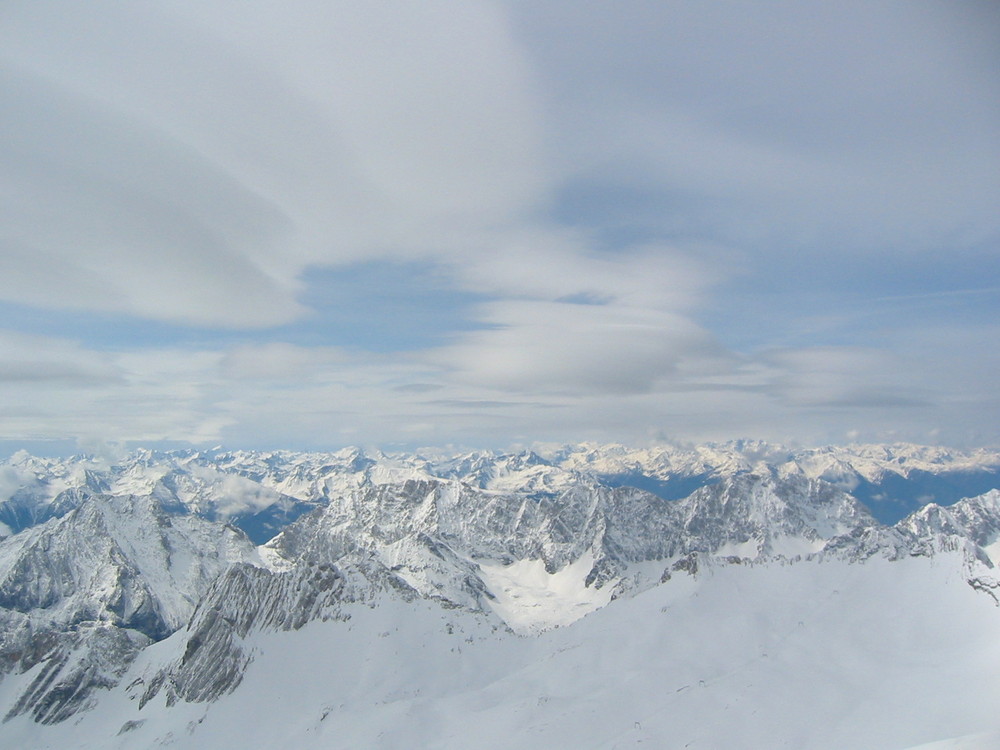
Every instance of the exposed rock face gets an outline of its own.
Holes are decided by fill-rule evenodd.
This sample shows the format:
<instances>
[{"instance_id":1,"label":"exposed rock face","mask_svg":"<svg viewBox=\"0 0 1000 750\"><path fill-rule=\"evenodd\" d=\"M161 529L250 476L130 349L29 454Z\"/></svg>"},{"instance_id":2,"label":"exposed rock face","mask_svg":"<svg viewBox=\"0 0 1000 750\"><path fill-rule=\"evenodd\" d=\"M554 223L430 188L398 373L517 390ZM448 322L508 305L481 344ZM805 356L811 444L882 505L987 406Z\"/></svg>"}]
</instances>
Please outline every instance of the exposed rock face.
<instances>
[{"instance_id":1,"label":"exposed rock face","mask_svg":"<svg viewBox=\"0 0 1000 750\"><path fill-rule=\"evenodd\" d=\"M716 553L726 545L743 547L743 556L753 558L781 554L788 556L817 551L832 537L878 525L867 510L851 496L825 482L794 475L780 480L768 475L742 474L732 479L700 489L675 505L681 512L680 530L674 531L677 552L694 551Z\"/></svg>"},{"instance_id":2,"label":"exposed rock face","mask_svg":"<svg viewBox=\"0 0 1000 750\"><path fill-rule=\"evenodd\" d=\"M915 537L929 538L945 536L964 537L982 547L993 545L1000 539L1000 489L976 497L965 499L947 508L936 504L928 504L897 525Z\"/></svg>"},{"instance_id":3,"label":"exposed rock face","mask_svg":"<svg viewBox=\"0 0 1000 750\"><path fill-rule=\"evenodd\" d=\"M117 497L96 495L66 515L8 538L0 547L0 664L5 671L22 673L44 664L31 686L7 715L30 711L39 722L58 721L84 705L93 689L114 684L141 648L172 633L188 620L198 601L215 578L233 562L258 560L255 549L239 531L191 516L170 516L151 498Z\"/></svg>"},{"instance_id":4,"label":"exposed rock face","mask_svg":"<svg viewBox=\"0 0 1000 750\"><path fill-rule=\"evenodd\" d=\"M828 538L877 524L854 499L826 483L801 477L779 478L746 474L703 489L682 501L670 502L635 488L609 488L588 481L554 496L488 491L453 480L417 480L364 487L295 522L265 547L270 559L282 568L301 564L336 563L371 555L422 594L472 609L482 609L490 590L480 574L480 565L509 565L518 561L540 560L551 575L591 553L594 559L585 584L599 587L622 578L631 563L667 561L693 553L752 559L808 554L820 550Z\"/></svg>"},{"instance_id":5,"label":"exposed rock face","mask_svg":"<svg viewBox=\"0 0 1000 750\"><path fill-rule=\"evenodd\" d=\"M4 659L17 662L21 668L38 666L37 674L4 716L4 721L27 712L37 723L50 724L62 721L94 704L94 690L112 688L118 683L140 651L151 643L150 639L135 631L100 622L77 623L71 630L60 631L55 629L38 632L20 640L26 647L21 651L11 650L9 642L4 645Z\"/></svg>"},{"instance_id":6,"label":"exposed rock face","mask_svg":"<svg viewBox=\"0 0 1000 750\"><path fill-rule=\"evenodd\" d=\"M855 528L852 532L835 537L827 542L823 549L823 554L839 555L858 562L876 555L894 561L908 556L929 555L942 551L963 551L969 560L976 560L991 569L1000 559L1000 491L994 490L980 496L965 499L947 508L932 504L927 505L890 527L875 525Z\"/></svg>"},{"instance_id":7,"label":"exposed rock face","mask_svg":"<svg viewBox=\"0 0 1000 750\"><path fill-rule=\"evenodd\" d=\"M252 632L264 630L296 630L312 620L350 619L343 606L356 603L373 603L388 593L409 600L418 594L378 563L370 561L358 565L335 566L327 564L303 565L290 572L277 573L245 564L232 566L216 580L182 633L184 640L183 655L178 661L132 686L133 690L143 689L139 704L144 704L165 689L168 705L180 700L192 702L211 701L237 687L252 656L243 643Z\"/></svg>"}]
</instances>

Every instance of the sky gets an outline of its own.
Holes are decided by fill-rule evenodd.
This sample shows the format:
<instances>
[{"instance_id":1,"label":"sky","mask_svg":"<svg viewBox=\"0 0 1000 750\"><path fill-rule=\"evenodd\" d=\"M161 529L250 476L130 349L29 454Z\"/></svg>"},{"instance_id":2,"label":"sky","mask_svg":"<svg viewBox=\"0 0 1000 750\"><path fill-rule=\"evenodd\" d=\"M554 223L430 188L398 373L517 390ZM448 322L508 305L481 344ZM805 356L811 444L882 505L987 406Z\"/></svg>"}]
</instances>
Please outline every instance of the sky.
<instances>
[{"instance_id":1,"label":"sky","mask_svg":"<svg viewBox=\"0 0 1000 750\"><path fill-rule=\"evenodd\" d=\"M542 441L703 442L747 437L810 445L897 440L968 447L1000 444L1000 5L983 1L596 2L219 0L148 2L7 0L0 8L0 447L221 444L236 448L334 449L347 445L508 447Z\"/></svg>"}]
</instances>

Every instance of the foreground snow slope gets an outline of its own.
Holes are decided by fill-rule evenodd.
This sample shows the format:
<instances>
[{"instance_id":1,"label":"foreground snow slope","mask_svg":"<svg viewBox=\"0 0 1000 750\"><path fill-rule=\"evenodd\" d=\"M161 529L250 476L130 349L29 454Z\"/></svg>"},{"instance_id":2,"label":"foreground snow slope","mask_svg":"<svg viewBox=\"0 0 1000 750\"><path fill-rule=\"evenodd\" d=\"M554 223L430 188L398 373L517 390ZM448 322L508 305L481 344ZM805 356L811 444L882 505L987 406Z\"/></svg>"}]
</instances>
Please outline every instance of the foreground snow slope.
<instances>
[{"instance_id":1,"label":"foreground snow slope","mask_svg":"<svg viewBox=\"0 0 1000 750\"><path fill-rule=\"evenodd\" d=\"M471 612L443 609L432 602L392 599L345 608L351 619L312 622L298 631L256 632L246 645L254 655L239 689L211 704L175 704L155 698L140 711L126 679L93 712L55 727L41 727L20 716L3 727L7 746L42 748L276 748L608 748L623 747L693 748L900 749L941 741L987 742L1000 727L1000 608L962 580L967 562L959 552L892 562L876 559L861 565L832 560L761 566L728 565L675 576L667 583L598 611L574 625L531 638L517 637ZM184 643L180 633L146 650L129 677L148 671L151 662L171 660Z\"/></svg>"}]
</instances>

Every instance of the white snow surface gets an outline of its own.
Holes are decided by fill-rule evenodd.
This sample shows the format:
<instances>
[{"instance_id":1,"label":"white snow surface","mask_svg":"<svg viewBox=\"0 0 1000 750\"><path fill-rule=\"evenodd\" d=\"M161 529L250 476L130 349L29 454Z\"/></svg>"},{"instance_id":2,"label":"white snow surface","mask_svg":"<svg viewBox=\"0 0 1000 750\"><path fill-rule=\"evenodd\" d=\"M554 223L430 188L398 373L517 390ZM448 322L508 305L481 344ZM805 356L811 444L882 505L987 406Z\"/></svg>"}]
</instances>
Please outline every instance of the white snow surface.
<instances>
[{"instance_id":1,"label":"white snow surface","mask_svg":"<svg viewBox=\"0 0 1000 750\"><path fill-rule=\"evenodd\" d=\"M178 657L183 631L145 651L124 680L92 711L64 724L43 728L20 716L3 725L4 746L46 749L120 748L454 748L768 748L881 750L990 748L1000 729L1000 611L991 598L973 590L962 579L967 559L955 553L890 562L876 558L860 565L834 560L703 569L694 577L679 572L663 584L600 609L572 625L531 637L517 636L470 612L442 608L431 601L384 599L374 605L354 604L349 621L312 622L296 632L255 632L247 638L253 657L240 688L212 704L178 704L168 709L161 695L141 709L127 686L157 663ZM13 686L0 682L0 700Z\"/></svg>"},{"instance_id":2,"label":"white snow surface","mask_svg":"<svg viewBox=\"0 0 1000 750\"><path fill-rule=\"evenodd\" d=\"M547 573L543 560L521 560L508 565L488 565L480 562L481 578L495 598L488 603L506 624L518 633L533 634L556 627L568 625L609 603L614 589L613 582L600 589L586 585L585 580L596 560L592 551L553 573Z\"/></svg>"}]
</instances>

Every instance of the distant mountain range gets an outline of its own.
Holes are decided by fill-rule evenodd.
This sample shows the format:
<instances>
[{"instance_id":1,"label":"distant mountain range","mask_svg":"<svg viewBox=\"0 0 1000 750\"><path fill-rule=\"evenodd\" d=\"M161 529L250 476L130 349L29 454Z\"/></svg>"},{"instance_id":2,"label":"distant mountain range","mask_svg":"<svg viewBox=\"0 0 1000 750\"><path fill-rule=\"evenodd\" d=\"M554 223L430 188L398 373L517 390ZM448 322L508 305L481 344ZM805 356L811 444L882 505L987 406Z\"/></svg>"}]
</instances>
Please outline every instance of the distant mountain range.
<instances>
[{"instance_id":1,"label":"distant mountain range","mask_svg":"<svg viewBox=\"0 0 1000 750\"><path fill-rule=\"evenodd\" d=\"M1000 487L1000 452L987 450L964 452L909 444L853 446L795 450L761 442L739 441L688 448L668 446L638 449L617 445L584 444L513 453L476 452L457 455L390 454L351 448L332 453L222 451L136 452L116 462L84 456L56 460L17 453L0 466L0 533L14 533L74 509L87 497L98 494L154 496L168 512L189 512L210 520L228 521L241 528L257 543L264 543L301 514L361 486L397 483L407 479L453 479L483 489L553 497L571 486L586 484L643 489L666 500L680 500L700 488L746 472L819 479L855 496L881 523L893 524L927 503L946 505Z\"/></svg>"},{"instance_id":2,"label":"distant mountain range","mask_svg":"<svg viewBox=\"0 0 1000 750\"><path fill-rule=\"evenodd\" d=\"M197 451L134 453L116 462L90 457L57 459L15 454L0 469L0 744L13 747L271 747L544 747L682 746L909 747L932 741L993 742L1000 677L1000 582L1000 455L900 444L798 450L744 441L691 448L577 444L522 452L413 455L347 449L333 453ZM234 718L241 711L267 711L267 726L258 731ZM943 717L931 710L945 689L957 707ZM603 716L602 730L588 729L590 710ZM806 669L822 670L821 688L808 681ZM784 708L796 714L766 733ZM760 694L740 680L758 680Z\"/></svg>"}]
</instances>

